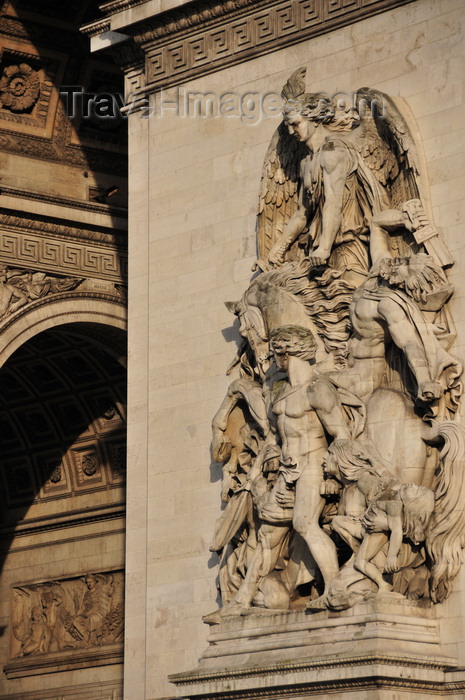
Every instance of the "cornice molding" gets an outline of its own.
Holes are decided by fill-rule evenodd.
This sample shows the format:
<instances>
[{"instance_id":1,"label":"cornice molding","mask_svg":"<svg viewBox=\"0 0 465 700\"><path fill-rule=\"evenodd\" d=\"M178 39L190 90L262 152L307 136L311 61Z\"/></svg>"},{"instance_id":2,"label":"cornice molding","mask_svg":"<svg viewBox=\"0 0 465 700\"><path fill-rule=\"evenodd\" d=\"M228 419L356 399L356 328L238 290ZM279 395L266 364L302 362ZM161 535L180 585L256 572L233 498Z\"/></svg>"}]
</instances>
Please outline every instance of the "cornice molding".
<instances>
[{"instance_id":1,"label":"cornice molding","mask_svg":"<svg viewBox=\"0 0 465 700\"><path fill-rule=\"evenodd\" d=\"M13 188L5 186L0 186L0 194L19 198L23 200L27 199L30 200L44 202L65 207L87 211L94 213L109 215L127 219L128 215L127 210L128 209L104 205L100 205L89 202L49 195L42 193Z\"/></svg>"},{"instance_id":2,"label":"cornice molding","mask_svg":"<svg viewBox=\"0 0 465 700\"><path fill-rule=\"evenodd\" d=\"M204 30L223 22L227 23L246 13L251 9L258 11L271 8L282 3L274 0L214 0L204 0L160 15L154 18L154 22L149 21L138 25L135 37L136 41L142 44L166 37L173 36L179 39L181 33L199 30ZM319 0L311 0L304 2L297 0L297 3L311 5L320 4Z\"/></svg>"},{"instance_id":3,"label":"cornice molding","mask_svg":"<svg viewBox=\"0 0 465 700\"><path fill-rule=\"evenodd\" d=\"M104 3L99 6L100 11L106 16L109 16L122 11L133 8L135 6L144 4L148 0L112 0Z\"/></svg>"},{"instance_id":4,"label":"cornice molding","mask_svg":"<svg viewBox=\"0 0 465 700\"><path fill-rule=\"evenodd\" d=\"M440 692L456 684L458 689L462 689L464 684L460 680L447 683L444 673L457 670L457 663L455 659L443 657L429 659L412 656L394 656L386 654L368 654L346 657L338 657L278 665L212 672L198 671L170 675L169 680L180 689L186 687L185 693L192 697L205 698L214 691L215 700L250 700L254 698L279 699L285 697L312 697L316 692L341 691L348 689L384 689ZM266 686L249 686L241 685L241 680L252 679L257 680L262 677L268 677ZM334 669L338 671L338 675L333 677L324 674L325 669L330 672ZM419 675L429 670L435 675L429 678ZM343 670L350 669L350 678Z\"/></svg>"},{"instance_id":5,"label":"cornice molding","mask_svg":"<svg viewBox=\"0 0 465 700\"><path fill-rule=\"evenodd\" d=\"M74 683L70 686L69 682L67 685L58 687L54 686L53 690L55 697L61 700L84 700L90 696L95 695L95 683L81 684ZM36 689L32 691L3 695L2 700L50 700L50 689L40 690ZM112 681L99 681L98 686L103 698L122 697L122 681L116 680Z\"/></svg>"},{"instance_id":6,"label":"cornice molding","mask_svg":"<svg viewBox=\"0 0 465 700\"><path fill-rule=\"evenodd\" d=\"M118 29L133 36L133 41L145 52L145 85L141 82L137 93L148 94L162 88L175 86L187 81L257 57L325 33L393 8L410 3L414 0L296 0L204 0L183 5L178 9L156 15L141 22ZM106 13L123 11L132 0L116 0L103 8Z\"/></svg>"},{"instance_id":7,"label":"cornice molding","mask_svg":"<svg viewBox=\"0 0 465 700\"><path fill-rule=\"evenodd\" d=\"M55 219L37 214L28 214L22 210L4 209L0 214L0 230L5 229L27 233L31 231L41 233L49 239L64 240L68 242L97 242L104 247L116 248L124 252L127 250L127 231L122 229L111 229L100 226L95 226L85 223L72 222L65 219Z\"/></svg>"},{"instance_id":8,"label":"cornice molding","mask_svg":"<svg viewBox=\"0 0 465 700\"><path fill-rule=\"evenodd\" d=\"M111 22L109 18L105 18L103 19L95 20L81 27L81 32L89 37L92 37L111 30Z\"/></svg>"},{"instance_id":9,"label":"cornice molding","mask_svg":"<svg viewBox=\"0 0 465 700\"><path fill-rule=\"evenodd\" d=\"M48 673L54 673L98 666L105 666L123 663L124 656L123 643L116 643L107 647L83 649L40 654L22 657L15 659L4 665L3 670L8 679L40 675Z\"/></svg>"},{"instance_id":10,"label":"cornice molding","mask_svg":"<svg viewBox=\"0 0 465 700\"><path fill-rule=\"evenodd\" d=\"M426 681L404 678L386 678L374 674L372 677L363 678L337 679L330 681L313 681L306 683L297 683L291 686L275 688L267 686L259 689L218 692L211 694L191 695L192 700L197 697L201 700L212 698L216 700L251 700L258 698L265 700L282 700L285 696L292 700L296 697L302 698L306 697L310 698L324 693L350 691L365 691L372 690L411 691L419 696L422 691L434 693L441 697L452 694L456 691L463 691L465 687L465 682L451 683L443 681Z\"/></svg>"},{"instance_id":11,"label":"cornice molding","mask_svg":"<svg viewBox=\"0 0 465 700\"><path fill-rule=\"evenodd\" d=\"M55 513L41 517L32 518L28 518L13 524L4 524L0 526L0 542L13 535L16 537L23 536L28 537L46 532L60 530L108 521L124 519L125 515L125 502L116 503L93 506L85 510L74 510L64 513Z\"/></svg>"},{"instance_id":12,"label":"cornice molding","mask_svg":"<svg viewBox=\"0 0 465 700\"><path fill-rule=\"evenodd\" d=\"M222 681L234 678L251 678L257 676L273 674L278 675L283 675L294 672L313 671L317 669L330 668L352 667L368 664L409 667L426 668L441 670L456 670L457 664L455 659L445 657L426 659L420 656L416 657L410 656L395 656L384 654L374 654L372 655L364 655L341 657L335 657L295 663L287 663L281 666L274 665L261 667L229 669L224 671L187 672L171 675L170 680L177 685L198 684L208 681Z\"/></svg>"}]
</instances>

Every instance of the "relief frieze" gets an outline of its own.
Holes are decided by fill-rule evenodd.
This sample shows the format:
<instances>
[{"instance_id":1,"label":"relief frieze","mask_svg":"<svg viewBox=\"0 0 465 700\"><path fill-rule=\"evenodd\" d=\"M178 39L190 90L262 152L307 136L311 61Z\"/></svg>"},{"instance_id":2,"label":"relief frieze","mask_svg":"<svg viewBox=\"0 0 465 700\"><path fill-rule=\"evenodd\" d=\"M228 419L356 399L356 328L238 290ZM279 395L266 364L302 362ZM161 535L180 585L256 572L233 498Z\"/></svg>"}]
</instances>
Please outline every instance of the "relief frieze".
<instances>
[{"instance_id":1,"label":"relief frieze","mask_svg":"<svg viewBox=\"0 0 465 700\"><path fill-rule=\"evenodd\" d=\"M83 280L72 277L63 277L30 270L12 269L0 262L0 322L20 309L32 302L47 296L76 289Z\"/></svg>"},{"instance_id":2,"label":"relief frieze","mask_svg":"<svg viewBox=\"0 0 465 700\"><path fill-rule=\"evenodd\" d=\"M27 220L12 216L4 216L0 223L3 227L1 258L3 262L20 266L29 266L46 271L51 274L78 274L82 277L121 283L127 276L127 254L109 241L115 238L95 231L84 231L58 224ZM71 235L76 231L79 235L85 233L90 238L98 238L95 242L74 241L53 239L53 236ZM20 232L6 229L24 227L34 227L37 231ZM50 234L46 239L39 231Z\"/></svg>"},{"instance_id":3,"label":"relief frieze","mask_svg":"<svg viewBox=\"0 0 465 700\"><path fill-rule=\"evenodd\" d=\"M46 673L54 667L47 668L47 663L55 664L55 670L61 666L73 667L73 658L80 659L85 664L85 652L92 650L92 655L97 658L108 649L122 645L124 629L124 574L120 571L100 573L86 573L76 577L16 585L11 589L11 608L10 663L5 669L8 675L29 675L34 668L39 667Z\"/></svg>"},{"instance_id":4,"label":"relief frieze","mask_svg":"<svg viewBox=\"0 0 465 700\"><path fill-rule=\"evenodd\" d=\"M232 0L225 2L207 0L190 8L185 7L156 16L154 20L139 23L134 39L146 52L147 91L178 84L193 77L208 73L284 47L369 16L389 7L405 4L411 0L376 0L358 0L348 3L341 0L318 2L314 0L262 0L258 2L249 0ZM89 24L86 30L92 36L99 24ZM108 14L117 5L107 8Z\"/></svg>"}]
</instances>

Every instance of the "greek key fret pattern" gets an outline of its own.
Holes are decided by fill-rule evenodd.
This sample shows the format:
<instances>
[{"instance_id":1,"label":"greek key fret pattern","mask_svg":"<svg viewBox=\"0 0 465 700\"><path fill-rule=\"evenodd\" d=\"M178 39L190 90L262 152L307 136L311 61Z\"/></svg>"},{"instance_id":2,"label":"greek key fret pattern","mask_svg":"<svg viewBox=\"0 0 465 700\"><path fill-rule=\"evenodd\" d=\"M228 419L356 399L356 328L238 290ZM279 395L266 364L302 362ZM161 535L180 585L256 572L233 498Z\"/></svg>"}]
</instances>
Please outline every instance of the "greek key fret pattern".
<instances>
[{"instance_id":1,"label":"greek key fret pattern","mask_svg":"<svg viewBox=\"0 0 465 700\"><path fill-rule=\"evenodd\" d=\"M120 252L95 244L83 244L72 242L47 240L39 236L19 234L7 232L2 234L2 244L0 252L0 261L7 263L12 263L33 268L39 270L45 270L50 273L56 273L80 277L104 279L122 283L127 274L127 267L126 256Z\"/></svg>"},{"instance_id":2,"label":"greek key fret pattern","mask_svg":"<svg viewBox=\"0 0 465 700\"><path fill-rule=\"evenodd\" d=\"M246 60L252 55L259 55L325 32L380 12L413 1L406 0L281 0L256 9L250 8L247 16L231 18L226 15L205 30L200 29L193 20L191 31L179 31L170 35L169 39L160 37L160 28L154 29L151 42L148 36L151 32L144 31L143 43L147 46L146 61L147 91L178 84L192 77L202 75L227 65Z\"/></svg>"}]
</instances>

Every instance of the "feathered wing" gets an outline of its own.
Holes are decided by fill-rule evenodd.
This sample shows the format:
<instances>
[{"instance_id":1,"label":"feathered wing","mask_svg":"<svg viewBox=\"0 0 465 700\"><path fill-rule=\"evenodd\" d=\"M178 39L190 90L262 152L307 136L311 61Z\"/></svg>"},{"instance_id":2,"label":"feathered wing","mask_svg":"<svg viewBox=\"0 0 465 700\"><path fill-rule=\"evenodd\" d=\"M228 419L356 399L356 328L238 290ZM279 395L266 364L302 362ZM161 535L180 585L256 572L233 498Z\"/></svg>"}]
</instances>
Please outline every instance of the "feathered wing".
<instances>
[{"instance_id":1,"label":"feathered wing","mask_svg":"<svg viewBox=\"0 0 465 700\"><path fill-rule=\"evenodd\" d=\"M102 622L100 641L101 644L112 642L117 642L122 640L124 635L124 602L120 602L106 614Z\"/></svg>"},{"instance_id":2,"label":"feathered wing","mask_svg":"<svg viewBox=\"0 0 465 700\"><path fill-rule=\"evenodd\" d=\"M309 153L308 147L298 141L289 134L286 124L282 121L273 135L264 160L260 185L257 221L257 236L258 254L260 259L266 261L270 250L283 233L285 225L295 212L297 207L300 169L300 163ZM281 91L284 102L297 101L304 93L306 68L299 68L289 79Z\"/></svg>"},{"instance_id":3,"label":"feathered wing","mask_svg":"<svg viewBox=\"0 0 465 700\"><path fill-rule=\"evenodd\" d=\"M434 490L435 496L435 507L426 541L427 550L432 564L430 590L432 601L438 604L448 597L452 590L452 585L462 563L462 549L465 543L465 427L458 423L450 421L440 425L439 434L444 440L444 446L440 454L439 472Z\"/></svg>"},{"instance_id":4,"label":"feathered wing","mask_svg":"<svg viewBox=\"0 0 465 700\"><path fill-rule=\"evenodd\" d=\"M431 255L444 267L451 266L454 261L433 221L428 181L426 175L426 165L423 151L416 146L421 142L415 120L408 106L401 98L394 98L372 88L362 88L356 92L356 102L364 128L359 147L365 162L385 189L391 208L399 209L410 200L419 200L430 224L423 223L416 233L403 240L399 235L392 238L394 254L408 255L412 247L422 250L422 241L427 252Z\"/></svg>"},{"instance_id":5,"label":"feathered wing","mask_svg":"<svg viewBox=\"0 0 465 700\"><path fill-rule=\"evenodd\" d=\"M269 251L282 234L286 224L296 211L298 198L300 162L309 152L307 147L299 142L289 134L286 126L283 121L274 134L265 157L260 185L258 213L257 218L257 236L258 252L260 259L267 260Z\"/></svg>"},{"instance_id":6,"label":"feathered wing","mask_svg":"<svg viewBox=\"0 0 465 700\"><path fill-rule=\"evenodd\" d=\"M382 92L369 88L362 88L357 91L356 102L364 128L361 149L365 162L375 175L379 182L385 187L391 203L391 208L399 208L405 201L420 197L418 181L420 175L419 160L416 144L410 128L393 99Z\"/></svg>"},{"instance_id":7,"label":"feathered wing","mask_svg":"<svg viewBox=\"0 0 465 700\"><path fill-rule=\"evenodd\" d=\"M305 89L306 67L299 67L290 77L282 89L281 93L283 100L287 102L298 99L300 97L305 93Z\"/></svg>"}]
</instances>

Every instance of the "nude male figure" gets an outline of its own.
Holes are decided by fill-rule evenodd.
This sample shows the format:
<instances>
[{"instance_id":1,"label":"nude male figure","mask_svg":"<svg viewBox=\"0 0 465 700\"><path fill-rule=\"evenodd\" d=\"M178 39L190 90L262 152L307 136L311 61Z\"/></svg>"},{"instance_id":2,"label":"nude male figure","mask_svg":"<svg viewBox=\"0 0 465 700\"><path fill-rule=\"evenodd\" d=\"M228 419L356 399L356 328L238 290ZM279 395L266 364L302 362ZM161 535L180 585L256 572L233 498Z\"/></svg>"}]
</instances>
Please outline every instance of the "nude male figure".
<instances>
[{"instance_id":1,"label":"nude male figure","mask_svg":"<svg viewBox=\"0 0 465 700\"><path fill-rule=\"evenodd\" d=\"M448 286L441 270L431 257L424 254L417 254L407 258L400 257L382 259L354 294L350 309L350 315L353 331L349 344L349 368L338 375L339 382L365 399L376 389L381 386L385 365L385 347L391 340L404 353L409 367L417 383L417 400L428 404L441 397L449 382L461 374L461 365L440 344L419 308L419 303L425 302L429 295L447 294ZM449 377L441 380L446 370Z\"/></svg>"},{"instance_id":2,"label":"nude male figure","mask_svg":"<svg viewBox=\"0 0 465 700\"><path fill-rule=\"evenodd\" d=\"M320 491L323 479L322 460L327 448L326 433L336 439L347 438L351 435L344 416L337 388L324 374L319 374L316 367L311 364L315 354L315 341L310 331L297 326L286 326L273 330L270 341L278 369L286 373L288 379L276 383L272 389L271 410L273 416L272 427L281 446L281 467L286 479L296 481L293 526L305 541L323 577L325 590L323 596L327 591L330 583L339 570L335 544L319 525L319 520L324 504ZM275 498L284 505L288 505L284 500L285 496L278 493Z\"/></svg>"},{"instance_id":3,"label":"nude male figure","mask_svg":"<svg viewBox=\"0 0 465 700\"><path fill-rule=\"evenodd\" d=\"M321 573L324 583L324 592L320 600L322 608L331 581L338 574L339 568L335 544L319 525L319 519L325 502L321 495L323 479L322 461L327 449L326 434L338 439L351 437L350 431L343 413L338 387L324 374L320 374L314 362L316 347L315 340L310 330L300 326L290 325L275 329L269 336L276 366L287 377L274 382L267 400L269 406L270 430L261 451L248 475L249 486L261 523L257 538L258 542L248 566L245 578L239 590L227 605L204 618L208 624L216 624L225 616L243 614L251 604L263 577L273 571L279 547L291 526L303 539ZM270 449L274 457L280 450L280 465L277 480L273 488L267 491L260 473L262 466L270 457ZM361 404L357 397L345 393L345 399L359 411ZM319 607L318 601L311 601L311 607Z\"/></svg>"}]
</instances>

